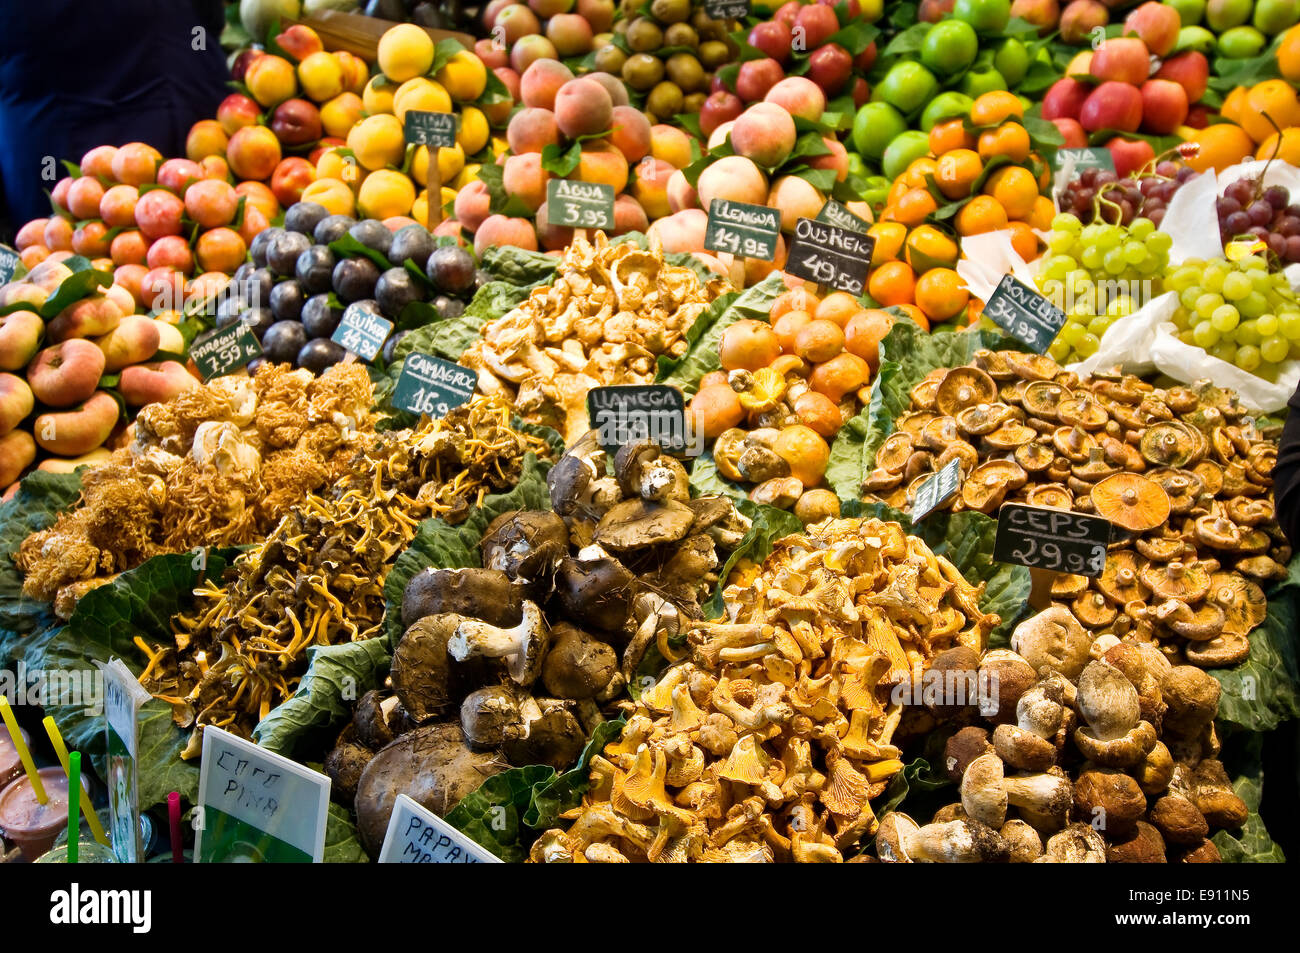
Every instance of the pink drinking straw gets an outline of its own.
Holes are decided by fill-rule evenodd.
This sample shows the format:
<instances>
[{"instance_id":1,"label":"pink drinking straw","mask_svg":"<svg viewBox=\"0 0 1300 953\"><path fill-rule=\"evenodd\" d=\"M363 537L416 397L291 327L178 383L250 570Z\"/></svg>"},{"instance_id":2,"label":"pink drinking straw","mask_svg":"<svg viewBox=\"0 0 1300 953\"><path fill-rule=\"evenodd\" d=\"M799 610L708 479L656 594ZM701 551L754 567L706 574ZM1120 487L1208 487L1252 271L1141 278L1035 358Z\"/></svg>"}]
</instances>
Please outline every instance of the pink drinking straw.
<instances>
[{"instance_id":1,"label":"pink drinking straw","mask_svg":"<svg viewBox=\"0 0 1300 953\"><path fill-rule=\"evenodd\" d=\"M183 863L183 847L181 829L181 817L180 794L176 792L169 792L167 800L173 863Z\"/></svg>"}]
</instances>

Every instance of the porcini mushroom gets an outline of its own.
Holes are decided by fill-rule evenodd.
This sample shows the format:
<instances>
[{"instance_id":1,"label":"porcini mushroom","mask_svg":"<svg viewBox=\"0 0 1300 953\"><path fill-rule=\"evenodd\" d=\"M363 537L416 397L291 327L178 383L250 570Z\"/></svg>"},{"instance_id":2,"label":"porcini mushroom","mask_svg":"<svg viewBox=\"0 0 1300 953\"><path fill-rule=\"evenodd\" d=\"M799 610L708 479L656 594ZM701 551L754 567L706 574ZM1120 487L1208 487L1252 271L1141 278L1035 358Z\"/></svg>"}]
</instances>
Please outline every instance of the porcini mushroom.
<instances>
[{"instance_id":1,"label":"porcini mushroom","mask_svg":"<svg viewBox=\"0 0 1300 953\"><path fill-rule=\"evenodd\" d=\"M462 662L475 657L504 658L509 676L519 685L530 685L540 674L550 639L549 628L538 606L530 601L524 601L521 622L512 628L503 628L473 619L461 620L447 644L447 649L452 658Z\"/></svg>"},{"instance_id":2,"label":"porcini mushroom","mask_svg":"<svg viewBox=\"0 0 1300 953\"><path fill-rule=\"evenodd\" d=\"M1055 774L1039 773L1008 777L1004 776L1004 763L997 754L985 754L974 760L967 768L960 786L962 807L970 817L993 828L1000 828L1005 821L1008 806L1022 807L1037 814L1061 818L1062 824L1071 804L1072 793L1070 781Z\"/></svg>"},{"instance_id":3,"label":"porcini mushroom","mask_svg":"<svg viewBox=\"0 0 1300 953\"><path fill-rule=\"evenodd\" d=\"M1010 646L1038 673L1045 669L1059 672L1070 680L1075 679L1088 663L1091 637L1069 610L1061 606L1052 606L1018 625L1011 636Z\"/></svg>"},{"instance_id":4,"label":"porcini mushroom","mask_svg":"<svg viewBox=\"0 0 1300 953\"><path fill-rule=\"evenodd\" d=\"M1007 845L996 830L968 819L959 819L943 823L919 826L908 816L899 812L891 812L881 822L876 838L876 852L882 862L905 863L969 863L1005 860L1008 854Z\"/></svg>"},{"instance_id":5,"label":"porcini mushroom","mask_svg":"<svg viewBox=\"0 0 1300 953\"><path fill-rule=\"evenodd\" d=\"M1100 834L1089 825L1084 823L1074 823L1049 838L1045 846L1043 855L1033 861L1044 863L1104 863L1106 859L1106 844Z\"/></svg>"},{"instance_id":6,"label":"porcini mushroom","mask_svg":"<svg viewBox=\"0 0 1300 953\"><path fill-rule=\"evenodd\" d=\"M1053 742L1065 719L1062 686L1054 677L1040 681L1020 696L1016 709L1016 724L999 724L993 732L992 741L997 754L1007 764L1024 771L1043 771L1056 762L1056 748Z\"/></svg>"},{"instance_id":7,"label":"porcini mushroom","mask_svg":"<svg viewBox=\"0 0 1300 953\"><path fill-rule=\"evenodd\" d=\"M1146 797L1132 777L1118 770L1091 767L1081 772L1074 785L1075 808L1079 817L1111 838L1123 838L1144 815L1147 807Z\"/></svg>"},{"instance_id":8,"label":"porcini mushroom","mask_svg":"<svg viewBox=\"0 0 1300 953\"><path fill-rule=\"evenodd\" d=\"M1088 724L1075 730L1074 737L1075 744L1087 759L1105 767L1127 768L1139 765L1157 741L1154 725L1140 718L1139 698L1135 687L1120 670L1104 661L1093 661L1086 666L1079 678L1076 699L1077 709Z\"/></svg>"}]
</instances>

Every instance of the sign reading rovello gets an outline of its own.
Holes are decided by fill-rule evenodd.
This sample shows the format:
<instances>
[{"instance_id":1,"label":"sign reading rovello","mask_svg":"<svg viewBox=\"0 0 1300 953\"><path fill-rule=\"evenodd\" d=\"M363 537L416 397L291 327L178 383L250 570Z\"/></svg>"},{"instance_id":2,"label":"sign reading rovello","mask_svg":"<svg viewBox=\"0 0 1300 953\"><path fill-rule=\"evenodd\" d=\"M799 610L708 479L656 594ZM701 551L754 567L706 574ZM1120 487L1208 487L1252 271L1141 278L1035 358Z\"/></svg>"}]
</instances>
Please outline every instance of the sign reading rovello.
<instances>
[{"instance_id":1,"label":"sign reading rovello","mask_svg":"<svg viewBox=\"0 0 1300 953\"><path fill-rule=\"evenodd\" d=\"M984 315L1039 354L1046 352L1066 322L1066 314L1047 299L1017 280L1010 274L1006 274L986 303Z\"/></svg>"}]
</instances>

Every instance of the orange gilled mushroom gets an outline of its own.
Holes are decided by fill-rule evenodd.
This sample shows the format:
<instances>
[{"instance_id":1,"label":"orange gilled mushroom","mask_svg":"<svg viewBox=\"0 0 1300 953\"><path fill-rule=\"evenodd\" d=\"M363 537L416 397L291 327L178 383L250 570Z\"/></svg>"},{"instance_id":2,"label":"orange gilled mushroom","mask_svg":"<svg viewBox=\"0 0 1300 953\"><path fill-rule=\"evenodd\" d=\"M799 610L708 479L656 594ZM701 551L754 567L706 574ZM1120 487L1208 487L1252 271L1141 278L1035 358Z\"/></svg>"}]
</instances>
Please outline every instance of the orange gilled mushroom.
<instances>
[{"instance_id":1,"label":"orange gilled mushroom","mask_svg":"<svg viewBox=\"0 0 1300 953\"><path fill-rule=\"evenodd\" d=\"M1059 364L1047 355L1018 352L1006 352L1006 361L1011 370L1025 381L1048 380L1053 380L1062 370Z\"/></svg>"},{"instance_id":2,"label":"orange gilled mushroom","mask_svg":"<svg viewBox=\"0 0 1300 953\"><path fill-rule=\"evenodd\" d=\"M876 457L876 467L892 473L901 473L914 448L913 436L905 431L899 430L887 437L878 450Z\"/></svg>"},{"instance_id":3,"label":"orange gilled mushroom","mask_svg":"<svg viewBox=\"0 0 1300 953\"><path fill-rule=\"evenodd\" d=\"M1140 571L1141 582L1151 591L1154 598L1165 600L1177 600L1192 606L1202 601L1210 591L1210 575L1202 564L1195 562L1172 561L1164 564L1151 564Z\"/></svg>"},{"instance_id":4,"label":"orange gilled mushroom","mask_svg":"<svg viewBox=\"0 0 1300 953\"><path fill-rule=\"evenodd\" d=\"M1016 461L1027 471L1036 473L1047 469L1055 458L1054 450L1047 444L1039 440L1034 440L1016 448L1014 454Z\"/></svg>"},{"instance_id":5,"label":"orange gilled mushroom","mask_svg":"<svg viewBox=\"0 0 1300 953\"><path fill-rule=\"evenodd\" d=\"M1143 532L1165 524L1170 512L1170 501L1167 493L1156 483L1139 474L1117 473L1102 480L1093 487L1090 495L1098 515L1131 532Z\"/></svg>"},{"instance_id":6,"label":"orange gilled mushroom","mask_svg":"<svg viewBox=\"0 0 1300 953\"><path fill-rule=\"evenodd\" d=\"M1225 635L1246 635L1264 621L1267 605L1264 592L1260 586L1236 573L1218 572L1211 575L1209 600L1223 609L1225 616L1223 631Z\"/></svg>"},{"instance_id":7,"label":"orange gilled mushroom","mask_svg":"<svg viewBox=\"0 0 1300 953\"><path fill-rule=\"evenodd\" d=\"M1038 435L1034 429L1014 420L1008 420L993 431L983 437L984 442L991 448L1001 451L1010 451L1036 440Z\"/></svg>"},{"instance_id":8,"label":"orange gilled mushroom","mask_svg":"<svg viewBox=\"0 0 1300 953\"><path fill-rule=\"evenodd\" d=\"M968 508L987 513L992 512L1004 499L1007 493L1023 486L1027 478L1026 472L1013 461L1005 460L988 460L975 469L968 477L962 487L961 493L963 502Z\"/></svg>"},{"instance_id":9,"label":"orange gilled mushroom","mask_svg":"<svg viewBox=\"0 0 1300 953\"><path fill-rule=\"evenodd\" d=\"M1013 380L1016 375L1007 360L1007 352L984 349L979 349L973 356L973 364L985 372L996 381L1006 381Z\"/></svg>"},{"instance_id":10,"label":"orange gilled mushroom","mask_svg":"<svg viewBox=\"0 0 1300 953\"><path fill-rule=\"evenodd\" d=\"M1084 395L1064 400L1056 407L1056 416L1062 423L1076 426L1089 431L1096 431L1104 428L1109 419L1109 415L1104 407L1094 398Z\"/></svg>"},{"instance_id":11,"label":"orange gilled mushroom","mask_svg":"<svg viewBox=\"0 0 1300 953\"><path fill-rule=\"evenodd\" d=\"M962 366L949 370L942 379L935 396L935 406L942 413L951 415L970 407L991 403L996 398L997 388L992 378L976 367Z\"/></svg>"},{"instance_id":12,"label":"orange gilled mushroom","mask_svg":"<svg viewBox=\"0 0 1300 953\"><path fill-rule=\"evenodd\" d=\"M1140 449L1143 457L1154 466L1183 467L1191 463L1196 456L1203 438L1194 428L1179 421L1163 421L1147 428L1142 435L1140 442Z\"/></svg>"},{"instance_id":13,"label":"orange gilled mushroom","mask_svg":"<svg viewBox=\"0 0 1300 953\"><path fill-rule=\"evenodd\" d=\"M1032 506L1062 509L1071 509L1074 499L1072 492L1065 486L1059 483L1048 483L1036 486L1030 489L1025 495L1027 503ZM1019 454L1016 458L1019 462Z\"/></svg>"},{"instance_id":14,"label":"orange gilled mushroom","mask_svg":"<svg viewBox=\"0 0 1300 953\"><path fill-rule=\"evenodd\" d=\"M948 446L962 438L954 418L945 415L936 417L925 425L921 432L920 436L916 442L918 446L937 452L941 452Z\"/></svg>"},{"instance_id":15,"label":"orange gilled mushroom","mask_svg":"<svg viewBox=\"0 0 1300 953\"><path fill-rule=\"evenodd\" d=\"M1088 459L1091 449L1097 446L1096 439L1087 431L1075 426L1061 426L1053 432L1052 441L1058 453L1075 463L1082 463Z\"/></svg>"},{"instance_id":16,"label":"orange gilled mushroom","mask_svg":"<svg viewBox=\"0 0 1300 953\"><path fill-rule=\"evenodd\" d=\"M1048 420L1056 420L1057 410L1061 402L1073 397L1072 392L1056 381L1034 381L1026 385L1022 393L1022 406L1027 414Z\"/></svg>"},{"instance_id":17,"label":"orange gilled mushroom","mask_svg":"<svg viewBox=\"0 0 1300 953\"><path fill-rule=\"evenodd\" d=\"M913 387L910 394L914 407L927 410L936 410L936 398L942 378L932 372Z\"/></svg>"},{"instance_id":18,"label":"orange gilled mushroom","mask_svg":"<svg viewBox=\"0 0 1300 953\"><path fill-rule=\"evenodd\" d=\"M1102 574L1095 582L1096 587L1113 602L1120 605L1125 605L1131 602L1144 600L1151 589L1141 579L1141 573L1147 563L1130 550L1118 550L1108 554Z\"/></svg>"},{"instance_id":19,"label":"orange gilled mushroom","mask_svg":"<svg viewBox=\"0 0 1300 953\"><path fill-rule=\"evenodd\" d=\"M969 435L986 435L1011 418L1015 412L1010 405L999 402L974 404L959 411L956 416L959 429Z\"/></svg>"}]
</instances>

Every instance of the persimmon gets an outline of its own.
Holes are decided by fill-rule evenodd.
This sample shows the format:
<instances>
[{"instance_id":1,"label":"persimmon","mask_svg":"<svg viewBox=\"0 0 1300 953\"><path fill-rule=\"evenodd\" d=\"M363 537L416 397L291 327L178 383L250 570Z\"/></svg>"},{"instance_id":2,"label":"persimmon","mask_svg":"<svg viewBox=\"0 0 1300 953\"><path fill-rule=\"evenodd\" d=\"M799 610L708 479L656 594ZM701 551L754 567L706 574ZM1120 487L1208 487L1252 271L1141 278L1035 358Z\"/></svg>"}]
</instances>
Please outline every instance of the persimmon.
<instances>
[{"instance_id":1,"label":"persimmon","mask_svg":"<svg viewBox=\"0 0 1300 953\"><path fill-rule=\"evenodd\" d=\"M720 360L724 370L742 369L754 371L767 366L781 353L780 341L771 325L753 319L741 319L724 330L720 344Z\"/></svg>"},{"instance_id":2,"label":"persimmon","mask_svg":"<svg viewBox=\"0 0 1300 953\"><path fill-rule=\"evenodd\" d=\"M713 384L698 391L688 404L687 413L697 431L707 440L716 438L727 429L738 426L744 421L745 413L738 396L730 387L724 384Z\"/></svg>"}]
</instances>

